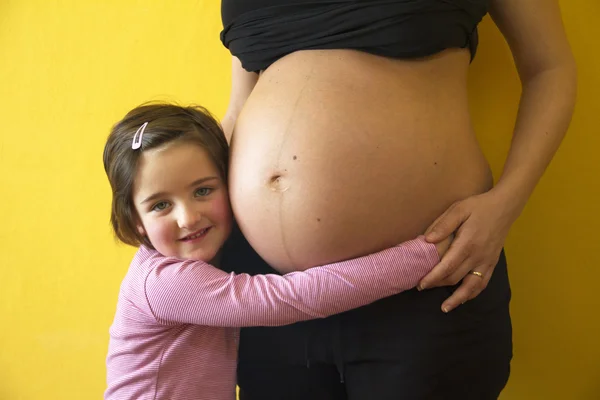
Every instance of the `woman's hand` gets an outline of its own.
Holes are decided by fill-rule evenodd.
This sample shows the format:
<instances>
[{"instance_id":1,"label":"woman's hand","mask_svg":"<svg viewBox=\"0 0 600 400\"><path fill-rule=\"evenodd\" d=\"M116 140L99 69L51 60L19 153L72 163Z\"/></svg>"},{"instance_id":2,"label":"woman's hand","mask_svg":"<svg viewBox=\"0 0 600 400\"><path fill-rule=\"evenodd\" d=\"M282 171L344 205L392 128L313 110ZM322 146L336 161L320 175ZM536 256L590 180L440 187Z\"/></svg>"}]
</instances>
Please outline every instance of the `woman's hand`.
<instances>
[{"instance_id":1,"label":"woman's hand","mask_svg":"<svg viewBox=\"0 0 600 400\"><path fill-rule=\"evenodd\" d=\"M427 230L425 234L426 240L431 243L440 243L453 234L457 235L437 266L420 281L419 290L435 287L454 285L462 280L462 284L458 288L442 305L442 311L448 312L467 301L474 298L485 289L491 277L498 260L507 235L510 228L516 218L516 214L502 195L493 189L488 192L470 197L455 203L446 210Z\"/></svg>"}]
</instances>

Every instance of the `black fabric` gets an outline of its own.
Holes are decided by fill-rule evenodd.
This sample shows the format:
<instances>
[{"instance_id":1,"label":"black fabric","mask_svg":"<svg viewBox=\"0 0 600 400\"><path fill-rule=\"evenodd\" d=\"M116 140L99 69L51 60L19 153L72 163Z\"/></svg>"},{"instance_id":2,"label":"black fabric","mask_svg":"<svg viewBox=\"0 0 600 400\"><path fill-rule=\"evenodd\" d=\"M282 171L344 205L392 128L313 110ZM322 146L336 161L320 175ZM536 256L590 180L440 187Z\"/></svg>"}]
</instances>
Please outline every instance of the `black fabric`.
<instances>
[{"instance_id":1,"label":"black fabric","mask_svg":"<svg viewBox=\"0 0 600 400\"><path fill-rule=\"evenodd\" d=\"M358 309L324 319L305 322L277 328L245 328L241 330L238 370L238 383L241 389L241 400L270 399L317 399L324 398L358 400L376 399L380 400L391 399L419 400L424 399L495 399L507 382L512 354L512 331L509 313L510 292L506 260L503 252L488 287L476 298L447 314L441 313L440 306L456 287L442 287L421 292L411 290ZM237 230L225 248L223 263L228 270L251 273L276 273L251 248Z\"/></svg>"},{"instance_id":2,"label":"black fabric","mask_svg":"<svg viewBox=\"0 0 600 400\"><path fill-rule=\"evenodd\" d=\"M348 399L344 384L340 383L338 372L335 366L323 364L316 364L310 367L287 365L283 366L273 363L269 364L258 365L244 374L244 383L240 388L239 396L240 400L256 399L265 400L344 400ZM267 385L269 389L265 390Z\"/></svg>"},{"instance_id":3,"label":"black fabric","mask_svg":"<svg viewBox=\"0 0 600 400\"><path fill-rule=\"evenodd\" d=\"M244 68L249 71L262 71L280 58L295 51L310 49L354 49L388 57L401 58L424 57L452 47L469 47L473 58L478 44L477 26L487 11L489 0L339 0L335 1L293 0L222 0L222 19L224 28L221 34L221 40L234 56L240 59Z\"/></svg>"},{"instance_id":4,"label":"black fabric","mask_svg":"<svg viewBox=\"0 0 600 400\"><path fill-rule=\"evenodd\" d=\"M449 370L441 380L436 371L410 370L408 364L400 362L377 361L349 364L346 369L346 380L342 384L338 378L337 370L332 364L314 364L309 368L290 365L281 365L273 363L255 364L252 368L240 367L240 400L407 400L496 400L507 381L509 373L509 365L505 359L494 360L476 357L472 363L462 367Z\"/></svg>"}]
</instances>

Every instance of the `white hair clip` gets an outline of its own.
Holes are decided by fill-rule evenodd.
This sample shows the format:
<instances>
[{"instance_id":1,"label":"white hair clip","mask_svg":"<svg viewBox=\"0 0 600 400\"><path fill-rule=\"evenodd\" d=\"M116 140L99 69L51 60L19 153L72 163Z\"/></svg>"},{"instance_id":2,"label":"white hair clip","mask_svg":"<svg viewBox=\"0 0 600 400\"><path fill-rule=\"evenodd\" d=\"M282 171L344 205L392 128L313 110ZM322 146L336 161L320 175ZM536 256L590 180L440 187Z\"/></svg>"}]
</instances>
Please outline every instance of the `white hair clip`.
<instances>
[{"instance_id":1,"label":"white hair clip","mask_svg":"<svg viewBox=\"0 0 600 400\"><path fill-rule=\"evenodd\" d=\"M136 132L133 138L132 145L132 149L136 150L140 148L142 144L142 140L143 134L145 129L149 122L145 122Z\"/></svg>"}]
</instances>

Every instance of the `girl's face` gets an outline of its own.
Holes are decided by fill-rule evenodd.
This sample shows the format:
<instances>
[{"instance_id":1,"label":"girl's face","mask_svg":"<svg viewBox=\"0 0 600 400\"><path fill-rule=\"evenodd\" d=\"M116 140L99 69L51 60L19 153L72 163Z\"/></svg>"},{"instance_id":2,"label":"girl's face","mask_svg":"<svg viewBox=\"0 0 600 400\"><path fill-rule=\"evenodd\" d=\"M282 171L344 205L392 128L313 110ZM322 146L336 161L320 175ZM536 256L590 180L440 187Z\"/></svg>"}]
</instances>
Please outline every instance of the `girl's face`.
<instances>
[{"instance_id":1,"label":"girl's face","mask_svg":"<svg viewBox=\"0 0 600 400\"><path fill-rule=\"evenodd\" d=\"M162 147L144 151L140 159L134 183L133 198L136 210L140 219L138 226L139 233L146 235L156 250L166 256L214 262L223 244L231 232L232 216L226 185L207 153L201 146L187 142L174 142Z\"/></svg>"}]
</instances>

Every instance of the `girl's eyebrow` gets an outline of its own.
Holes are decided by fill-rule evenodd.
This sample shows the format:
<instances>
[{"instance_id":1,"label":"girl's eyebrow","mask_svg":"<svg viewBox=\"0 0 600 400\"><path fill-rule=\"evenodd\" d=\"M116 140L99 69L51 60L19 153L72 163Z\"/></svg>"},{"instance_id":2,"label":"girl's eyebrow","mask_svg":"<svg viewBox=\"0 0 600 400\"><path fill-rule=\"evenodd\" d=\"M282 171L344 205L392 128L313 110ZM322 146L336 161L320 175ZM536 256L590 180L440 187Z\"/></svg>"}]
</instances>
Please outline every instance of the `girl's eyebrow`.
<instances>
[{"instance_id":1,"label":"girl's eyebrow","mask_svg":"<svg viewBox=\"0 0 600 400\"><path fill-rule=\"evenodd\" d=\"M144 204L162 197L164 197L168 194L165 192L159 192L151 195L140 202L140 204ZM213 180L219 180L219 177L215 176L211 176L207 177L201 178L193 182L189 185L189 187L193 187L201 184L208 181Z\"/></svg>"}]
</instances>

